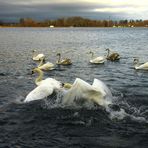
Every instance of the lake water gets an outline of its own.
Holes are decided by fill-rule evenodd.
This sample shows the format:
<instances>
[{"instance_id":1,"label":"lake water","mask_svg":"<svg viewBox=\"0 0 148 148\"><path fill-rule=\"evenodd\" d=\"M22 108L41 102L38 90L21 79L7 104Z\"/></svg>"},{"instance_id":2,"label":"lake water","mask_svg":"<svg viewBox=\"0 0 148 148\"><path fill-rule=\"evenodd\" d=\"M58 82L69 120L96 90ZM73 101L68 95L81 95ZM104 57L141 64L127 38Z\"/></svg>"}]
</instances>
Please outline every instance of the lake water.
<instances>
[{"instance_id":1,"label":"lake water","mask_svg":"<svg viewBox=\"0 0 148 148\"><path fill-rule=\"evenodd\" d=\"M135 70L133 66L133 58L138 57L142 63L148 61L148 28L0 28L0 132L0 147L20 148L49 147L59 147L63 148L68 147L72 148L101 147L122 147L137 148L148 147L148 71L139 70ZM51 77L61 81L73 83L77 76L91 84L94 78L100 79L107 84L113 95L113 102L126 112L130 116L126 116L122 119L114 118L110 118L109 113L100 107L92 108L83 107L77 108L56 107L51 104L49 100L54 98L49 97L48 100L44 100L32 102L25 104L20 102L25 98L28 93L36 87L34 83L36 75L31 75L31 71L37 64L32 59L32 50L35 50L46 55L46 60L55 63L57 59L56 55L59 51L62 55L62 57L70 57L73 63L71 66L57 66L55 70L44 73L45 77ZM90 55L87 54L90 50L94 52L96 56L102 56L106 54L105 48L109 48L120 54L121 58L119 62L112 62L106 61L105 64L99 65L94 65L89 63Z\"/></svg>"}]
</instances>

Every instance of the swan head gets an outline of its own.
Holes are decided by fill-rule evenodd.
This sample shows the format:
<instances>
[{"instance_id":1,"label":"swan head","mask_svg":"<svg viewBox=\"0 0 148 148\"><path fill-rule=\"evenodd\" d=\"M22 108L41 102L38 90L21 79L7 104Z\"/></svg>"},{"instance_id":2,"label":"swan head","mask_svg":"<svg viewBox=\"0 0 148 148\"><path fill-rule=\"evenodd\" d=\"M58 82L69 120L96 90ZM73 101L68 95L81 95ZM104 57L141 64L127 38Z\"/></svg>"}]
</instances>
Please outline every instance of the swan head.
<instances>
[{"instance_id":1,"label":"swan head","mask_svg":"<svg viewBox=\"0 0 148 148\"><path fill-rule=\"evenodd\" d=\"M109 51L111 50L108 48L104 50Z\"/></svg>"},{"instance_id":2,"label":"swan head","mask_svg":"<svg viewBox=\"0 0 148 148\"><path fill-rule=\"evenodd\" d=\"M139 59L138 58L134 58L133 64L138 64L139 63Z\"/></svg>"},{"instance_id":3,"label":"swan head","mask_svg":"<svg viewBox=\"0 0 148 148\"><path fill-rule=\"evenodd\" d=\"M37 72L41 72L43 71L38 68L34 68L34 70L33 68L31 74L33 74Z\"/></svg>"},{"instance_id":4,"label":"swan head","mask_svg":"<svg viewBox=\"0 0 148 148\"><path fill-rule=\"evenodd\" d=\"M32 50L33 53L37 51L36 50Z\"/></svg>"},{"instance_id":5,"label":"swan head","mask_svg":"<svg viewBox=\"0 0 148 148\"><path fill-rule=\"evenodd\" d=\"M31 73L32 75L36 72L36 68L32 69Z\"/></svg>"},{"instance_id":6,"label":"swan head","mask_svg":"<svg viewBox=\"0 0 148 148\"><path fill-rule=\"evenodd\" d=\"M93 54L93 52L91 51L87 52L90 54Z\"/></svg>"},{"instance_id":7,"label":"swan head","mask_svg":"<svg viewBox=\"0 0 148 148\"><path fill-rule=\"evenodd\" d=\"M62 83L62 87L64 87L66 89L70 89L72 86L72 84L68 83Z\"/></svg>"},{"instance_id":8,"label":"swan head","mask_svg":"<svg viewBox=\"0 0 148 148\"><path fill-rule=\"evenodd\" d=\"M60 56L61 56L61 53L58 53L55 55Z\"/></svg>"}]
</instances>

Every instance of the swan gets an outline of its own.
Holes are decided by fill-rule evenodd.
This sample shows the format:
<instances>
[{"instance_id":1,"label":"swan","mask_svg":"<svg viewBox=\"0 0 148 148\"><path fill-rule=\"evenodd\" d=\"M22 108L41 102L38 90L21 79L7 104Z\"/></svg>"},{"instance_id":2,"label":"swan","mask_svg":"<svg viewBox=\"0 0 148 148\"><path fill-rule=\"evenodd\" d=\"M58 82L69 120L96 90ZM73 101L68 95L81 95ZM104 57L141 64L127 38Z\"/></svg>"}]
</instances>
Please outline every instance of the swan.
<instances>
[{"instance_id":1,"label":"swan","mask_svg":"<svg viewBox=\"0 0 148 148\"><path fill-rule=\"evenodd\" d=\"M98 56L100 57L92 58L94 57L94 53L91 51L88 53L93 55L91 57L90 63L99 64L101 64L105 62L105 58L102 56Z\"/></svg>"},{"instance_id":2,"label":"swan","mask_svg":"<svg viewBox=\"0 0 148 148\"><path fill-rule=\"evenodd\" d=\"M38 86L30 92L26 97L24 101L25 102L29 102L31 101L43 99L47 97L53 93L55 90L55 92L61 89L62 88L62 84L61 82L56 80L52 78L47 78L43 80L42 81L43 76L43 72L38 68L34 68L32 72L34 73L35 72L39 73L39 76L36 78L35 83Z\"/></svg>"},{"instance_id":3,"label":"swan","mask_svg":"<svg viewBox=\"0 0 148 148\"><path fill-rule=\"evenodd\" d=\"M105 50L108 51L107 58L107 60L114 61L116 61L120 59L120 55L119 54L115 52L110 54L110 49L108 48Z\"/></svg>"},{"instance_id":4,"label":"swan","mask_svg":"<svg viewBox=\"0 0 148 148\"><path fill-rule=\"evenodd\" d=\"M102 106L106 106L110 104L112 104L111 103L110 99L112 98L112 94L111 92L105 84L101 81L97 79L94 79L93 84L91 85L83 80L79 78L76 78L73 84L68 84L69 89L68 87L65 91L65 87L64 90L64 97L62 101L63 104L72 104L75 100L82 99L89 101L91 101L97 104Z\"/></svg>"},{"instance_id":5,"label":"swan","mask_svg":"<svg viewBox=\"0 0 148 148\"><path fill-rule=\"evenodd\" d=\"M58 53L57 52L58 60L56 63L59 65L71 65L72 64L71 59L67 58L61 60L61 55L62 54Z\"/></svg>"},{"instance_id":6,"label":"swan","mask_svg":"<svg viewBox=\"0 0 148 148\"><path fill-rule=\"evenodd\" d=\"M48 62L44 64L43 65L44 59L45 58L41 58L41 60L38 66L39 69L42 70L51 70L55 69L55 65L52 63Z\"/></svg>"},{"instance_id":7,"label":"swan","mask_svg":"<svg viewBox=\"0 0 148 148\"><path fill-rule=\"evenodd\" d=\"M36 55L36 50L31 51L33 52L33 57L31 58L35 61L38 61L42 59L42 58L45 59L45 55L43 53L37 54Z\"/></svg>"},{"instance_id":8,"label":"swan","mask_svg":"<svg viewBox=\"0 0 148 148\"><path fill-rule=\"evenodd\" d=\"M134 63L135 69L139 70L138 69L148 70L148 62L145 63L140 65L139 63L139 59L135 58L137 59L134 59Z\"/></svg>"}]
</instances>

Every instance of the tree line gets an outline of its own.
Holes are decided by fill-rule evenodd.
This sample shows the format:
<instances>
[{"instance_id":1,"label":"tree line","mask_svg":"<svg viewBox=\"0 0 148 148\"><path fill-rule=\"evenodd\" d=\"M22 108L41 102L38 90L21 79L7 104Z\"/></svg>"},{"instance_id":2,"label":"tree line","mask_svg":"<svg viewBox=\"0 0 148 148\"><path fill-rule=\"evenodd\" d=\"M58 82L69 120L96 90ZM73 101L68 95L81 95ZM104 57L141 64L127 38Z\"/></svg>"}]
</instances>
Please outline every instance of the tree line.
<instances>
[{"instance_id":1,"label":"tree line","mask_svg":"<svg viewBox=\"0 0 148 148\"><path fill-rule=\"evenodd\" d=\"M148 20L121 20L117 21L109 20L93 20L85 18L79 17L70 17L68 18L60 18L56 20L51 20L37 21L31 18L20 18L19 22L17 23L5 23L1 21L0 22L0 26L6 26L23 27L148 27Z\"/></svg>"}]
</instances>

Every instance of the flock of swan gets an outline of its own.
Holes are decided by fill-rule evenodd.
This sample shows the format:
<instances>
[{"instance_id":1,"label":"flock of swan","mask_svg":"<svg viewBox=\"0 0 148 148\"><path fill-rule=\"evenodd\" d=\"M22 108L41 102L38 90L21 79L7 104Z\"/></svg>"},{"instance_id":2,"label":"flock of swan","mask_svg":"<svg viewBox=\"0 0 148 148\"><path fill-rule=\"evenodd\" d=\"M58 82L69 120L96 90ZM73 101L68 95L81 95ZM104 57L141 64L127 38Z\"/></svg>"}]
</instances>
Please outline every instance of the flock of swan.
<instances>
[{"instance_id":1,"label":"flock of swan","mask_svg":"<svg viewBox=\"0 0 148 148\"><path fill-rule=\"evenodd\" d=\"M44 64L45 59L45 55L43 54L37 54L36 56L36 52L34 49L33 54L33 58L31 58L35 61L40 61L39 65L31 71L33 72L31 73L38 73L38 77L35 80L36 88L33 89L26 97L24 101L24 102L28 102L36 100L40 100L45 98L53 94L53 92L62 92L64 97L63 98L61 102L64 104L72 104L75 100L82 99L82 97L85 101L89 101L102 106L106 106L112 103L111 101L112 95L111 91L109 89L101 80L95 79L94 80L92 84L90 84L83 80L79 78L76 78L73 84L67 83L63 83L57 80L52 78L48 78L44 79L43 78L44 75L43 70L53 70L56 66L52 63L48 62ZM101 64L105 62L105 60L116 61L120 59L120 55L118 53L114 52L110 54L110 49L106 49L107 53L108 51L107 57L102 56L96 57L94 59L94 53L91 51L88 53L92 55L91 56L90 63L99 64ZM61 65L68 65L72 64L72 62L70 58L61 59L61 54L59 53L57 54L58 58L56 64ZM134 59L135 70L136 69L141 69L148 70L148 62L147 62L143 64L139 65L139 61L138 59Z\"/></svg>"}]
</instances>

